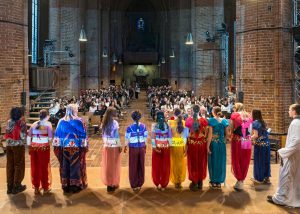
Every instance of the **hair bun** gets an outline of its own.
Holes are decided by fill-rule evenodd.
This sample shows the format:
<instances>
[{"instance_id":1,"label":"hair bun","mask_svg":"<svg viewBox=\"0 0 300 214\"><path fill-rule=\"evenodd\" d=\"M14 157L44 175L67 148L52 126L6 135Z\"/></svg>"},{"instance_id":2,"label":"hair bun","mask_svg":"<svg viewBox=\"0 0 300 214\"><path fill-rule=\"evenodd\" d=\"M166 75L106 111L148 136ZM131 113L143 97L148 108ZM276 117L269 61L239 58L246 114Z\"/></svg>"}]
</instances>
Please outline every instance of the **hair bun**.
<instances>
[{"instance_id":1,"label":"hair bun","mask_svg":"<svg viewBox=\"0 0 300 214\"><path fill-rule=\"evenodd\" d=\"M138 111L133 111L131 115L132 119L135 121L139 121L141 118L141 113L137 110Z\"/></svg>"},{"instance_id":2,"label":"hair bun","mask_svg":"<svg viewBox=\"0 0 300 214\"><path fill-rule=\"evenodd\" d=\"M198 105L194 105L193 108L193 112L195 113L199 113L200 111L200 106Z\"/></svg>"}]
</instances>

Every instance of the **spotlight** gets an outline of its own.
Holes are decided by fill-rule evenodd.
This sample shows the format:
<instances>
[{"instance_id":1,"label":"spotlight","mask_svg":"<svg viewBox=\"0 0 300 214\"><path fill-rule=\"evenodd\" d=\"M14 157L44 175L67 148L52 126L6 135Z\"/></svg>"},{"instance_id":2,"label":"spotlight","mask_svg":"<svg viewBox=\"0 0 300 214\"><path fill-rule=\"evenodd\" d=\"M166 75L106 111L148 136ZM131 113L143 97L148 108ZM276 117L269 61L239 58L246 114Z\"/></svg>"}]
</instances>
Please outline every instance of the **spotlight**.
<instances>
[{"instance_id":1,"label":"spotlight","mask_svg":"<svg viewBox=\"0 0 300 214\"><path fill-rule=\"evenodd\" d=\"M215 37L210 35L209 31L206 31L206 41L209 42L215 42Z\"/></svg>"}]
</instances>

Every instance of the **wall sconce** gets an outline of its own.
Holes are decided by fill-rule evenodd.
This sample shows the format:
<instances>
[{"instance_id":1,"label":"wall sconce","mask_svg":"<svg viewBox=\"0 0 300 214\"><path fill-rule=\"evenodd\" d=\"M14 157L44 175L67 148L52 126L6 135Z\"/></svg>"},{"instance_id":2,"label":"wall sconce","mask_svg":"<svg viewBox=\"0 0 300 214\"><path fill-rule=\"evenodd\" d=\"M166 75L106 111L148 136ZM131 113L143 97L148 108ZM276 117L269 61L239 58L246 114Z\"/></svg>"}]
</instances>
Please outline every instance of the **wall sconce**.
<instances>
[{"instance_id":1,"label":"wall sconce","mask_svg":"<svg viewBox=\"0 0 300 214\"><path fill-rule=\"evenodd\" d=\"M215 42L215 36L211 36L209 32L210 31L206 31L206 41L209 42Z\"/></svg>"}]
</instances>

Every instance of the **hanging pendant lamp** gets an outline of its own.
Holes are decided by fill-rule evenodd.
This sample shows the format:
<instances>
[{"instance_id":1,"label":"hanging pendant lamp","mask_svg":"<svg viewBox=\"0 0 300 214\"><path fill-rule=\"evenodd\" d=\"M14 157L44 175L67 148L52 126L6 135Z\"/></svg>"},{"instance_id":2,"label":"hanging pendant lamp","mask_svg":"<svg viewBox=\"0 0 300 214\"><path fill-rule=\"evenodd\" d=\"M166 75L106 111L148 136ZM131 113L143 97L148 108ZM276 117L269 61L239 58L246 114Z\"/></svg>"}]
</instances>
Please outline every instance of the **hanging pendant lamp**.
<instances>
[{"instance_id":1,"label":"hanging pendant lamp","mask_svg":"<svg viewBox=\"0 0 300 214\"><path fill-rule=\"evenodd\" d=\"M83 26L82 27L80 33L79 41L82 42L87 42L87 38L86 33Z\"/></svg>"},{"instance_id":2,"label":"hanging pendant lamp","mask_svg":"<svg viewBox=\"0 0 300 214\"><path fill-rule=\"evenodd\" d=\"M102 56L103 58L107 58L108 56L107 48L103 48Z\"/></svg>"},{"instance_id":3,"label":"hanging pendant lamp","mask_svg":"<svg viewBox=\"0 0 300 214\"><path fill-rule=\"evenodd\" d=\"M194 44L192 36L192 33L188 33L185 44L188 45L193 45Z\"/></svg>"},{"instance_id":4,"label":"hanging pendant lamp","mask_svg":"<svg viewBox=\"0 0 300 214\"><path fill-rule=\"evenodd\" d=\"M113 53L112 60L114 63L118 62L118 60L115 53L114 55Z\"/></svg>"},{"instance_id":5,"label":"hanging pendant lamp","mask_svg":"<svg viewBox=\"0 0 300 214\"><path fill-rule=\"evenodd\" d=\"M170 52L170 56L168 57L172 58L175 58L175 52L173 48L172 48Z\"/></svg>"}]
</instances>

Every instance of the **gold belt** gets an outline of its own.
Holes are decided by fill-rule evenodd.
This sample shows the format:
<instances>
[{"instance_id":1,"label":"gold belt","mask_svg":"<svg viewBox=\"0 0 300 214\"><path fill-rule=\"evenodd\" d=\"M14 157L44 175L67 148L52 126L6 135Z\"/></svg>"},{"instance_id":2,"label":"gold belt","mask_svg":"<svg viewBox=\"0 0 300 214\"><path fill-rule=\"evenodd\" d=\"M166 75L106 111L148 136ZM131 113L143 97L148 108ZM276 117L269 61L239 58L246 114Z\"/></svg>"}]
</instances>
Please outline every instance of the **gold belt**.
<instances>
[{"instance_id":1,"label":"gold belt","mask_svg":"<svg viewBox=\"0 0 300 214\"><path fill-rule=\"evenodd\" d=\"M207 143L205 139L201 141L200 140L196 140L188 139L188 144L200 144L198 145L206 144Z\"/></svg>"},{"instance_id":2,"label":"gold belt","mask_svg":"<svg viewBox=\"0 0 300 214\"><path fill-rule=\"evenodd\" d=\"M30 149L30 151L45 151L50 150L50 146L31 146Z\"/></svg>"},{"instance_id":3,"label":"gold belt","mask_svg":"<svg viewBox=\"0 0 300 214\"><path fill-rule=\"evenodd\" d=\"M235 135L233 135L232 140L234 141L241 142L241 136Z\"/></svg>"},{"instance_id":4,"label":"gold belt","mask_svg":"<svg viewBox=\"0 0 300 214\"><path fill-rule=\"evenodd\" d=\"M266 142L262 141L258 142L254 142L254 145L261 146L266 146L270 145Z\"/></svg>"},{"instance_id":5,"label":"gold belt","mask_svg":"<svg viewBox=\"0 0 300 214\"><path fill-rule=\"evenodd\" d=\"M172 138L172 145L173 147L180 146L184 146L184 140L181 138Z\"/></svg>"}]
</instances>

